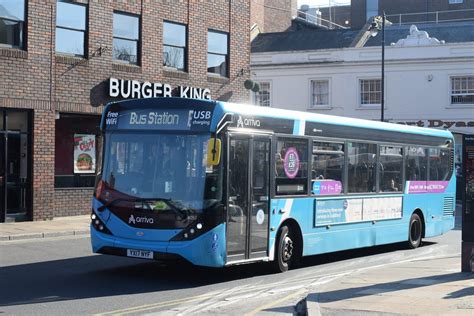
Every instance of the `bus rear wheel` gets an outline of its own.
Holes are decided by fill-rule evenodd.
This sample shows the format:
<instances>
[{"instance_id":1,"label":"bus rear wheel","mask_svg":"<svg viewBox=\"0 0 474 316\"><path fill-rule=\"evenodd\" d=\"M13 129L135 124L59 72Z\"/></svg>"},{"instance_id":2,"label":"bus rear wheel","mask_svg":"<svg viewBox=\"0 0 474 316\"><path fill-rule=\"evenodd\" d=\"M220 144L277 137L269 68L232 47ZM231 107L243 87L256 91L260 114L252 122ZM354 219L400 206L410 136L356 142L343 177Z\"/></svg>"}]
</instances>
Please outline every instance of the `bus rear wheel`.
<instances>
[{"instance_id":1,"label":"bus rear wheel","mask_svg":"<svg viewBox=\"0 0 474 316\"><path fill-rule=\"evenodd\" d=\"M276 252L276 257L274 263L274 270L277 272L284 272L289 270L289 268L295 266L299 260L298 242L294 235L294 232L286 225L281 227L279 231Z\"/></svg>"},{"instance_id":2,"label":"bus rear wheel","mask_svg":"<svg viewBox=\"0 0 474 316\"><path fill-rule=\"evenodd\" d=\"M420 246L422 241L422 223L421 219L419 215L415 213L413 213L410 219L409 226L409 233L408 246L410 249L414 249Z\"/></svg>"}]
</instances>

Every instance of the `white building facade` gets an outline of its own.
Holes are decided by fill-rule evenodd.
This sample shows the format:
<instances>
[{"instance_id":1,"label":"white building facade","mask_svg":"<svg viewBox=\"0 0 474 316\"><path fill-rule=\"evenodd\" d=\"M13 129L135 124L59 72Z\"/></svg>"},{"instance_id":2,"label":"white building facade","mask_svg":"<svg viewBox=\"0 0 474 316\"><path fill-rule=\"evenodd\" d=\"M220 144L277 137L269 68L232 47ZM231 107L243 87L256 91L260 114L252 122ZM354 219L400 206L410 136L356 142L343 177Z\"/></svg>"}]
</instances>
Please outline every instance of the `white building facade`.
<instances>
[{"instance_id":1,"label":"white building facade","mask_svg":"<svg viewBox=\"0 0 474 316\"><path fill-rule=\"evenodd\" d=\"M375 120L381 120L381 46L372 47L251 53L251 71L253 80L260 83L261 91L252 96L252 103L272 107ZM461 153L462 134L474 135L474 42L454 43L450 44L434 41L425 35L425 40L409 41L410 36L406 39L385 48L385 92L384 121L428 127L448 129L456 134L457 154ZM461 158L456 156L458 164Z\"/></svg>"},{"instance_id":2,"label":"white building facade","mask_svg":"<svg viewBox=\"0 0 474 316\"><path fill-rule=\"evenodd\" d=\"M264 94L265 104L273 107L376 120L380 120L381 113L380 102L381 55L380 47L331 49L322 51L262 53L251 54L252 80L260 83L262 89L251 102L259 101ZM419 47L386 47L385 56L385 121L405 123L428 127L447 128L454 132L466 134L474 134L474 42L458 44L447 44Z\"/></svg>"}]
</instances>

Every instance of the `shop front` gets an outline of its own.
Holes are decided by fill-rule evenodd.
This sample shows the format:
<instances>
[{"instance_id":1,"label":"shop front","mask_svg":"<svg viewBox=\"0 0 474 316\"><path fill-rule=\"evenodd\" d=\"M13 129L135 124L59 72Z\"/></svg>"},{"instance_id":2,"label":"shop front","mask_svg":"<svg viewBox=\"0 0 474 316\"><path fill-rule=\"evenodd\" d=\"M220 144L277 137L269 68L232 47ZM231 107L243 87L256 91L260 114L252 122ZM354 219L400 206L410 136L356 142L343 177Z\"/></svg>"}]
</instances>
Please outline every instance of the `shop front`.
<instances>
[{"instance_id":1,"label":"shop front","mask_svg":"<svg viewBox=\"0 0 474 316\"><path fill-rule=\"evenodd\" d=\"M25 220L31 219L31 203L32 199L31 180L31 111L26 111L8 110L0 108L0 222L5 222Z\"/></svg>"},{"instance_id":2,"label":"shop front","mask_svg":"<svg viewBox=\"0 0 474 316\"><path fill-rule=\"evenodd\" d=\"M96 158L98 154L97 142L99 134L100 116L96 115L75 114L67 113L57 113L55 123L54 185L54 212L55 216L67 216L81 214L90 207L90 201L95 181L95 176L97 169ZM69 203L74 200L74 204Z\"/></svg>"}]
</instances>

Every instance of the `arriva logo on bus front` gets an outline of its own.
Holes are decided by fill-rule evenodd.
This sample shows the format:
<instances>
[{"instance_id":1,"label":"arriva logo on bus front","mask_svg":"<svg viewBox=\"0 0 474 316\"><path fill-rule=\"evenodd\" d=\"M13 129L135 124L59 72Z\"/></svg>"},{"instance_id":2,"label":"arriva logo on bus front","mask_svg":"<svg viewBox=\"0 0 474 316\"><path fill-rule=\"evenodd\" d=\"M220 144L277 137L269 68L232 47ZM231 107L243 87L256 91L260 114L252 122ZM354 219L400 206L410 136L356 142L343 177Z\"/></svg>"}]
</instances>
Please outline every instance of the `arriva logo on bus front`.
<instances>
[{"instance_id":1,"label":"arriva logo on bus front","mask_svg":"<svg viewBox=\"0 0 474 316\"><path fill-rule=\"evenodd\" d=\"M145 216L143 217L134 217L132 213L128 221L129 224L143 223L148 224L154 224L154 220L153 218L149 218Z\"/></svg>"}]
</instances>

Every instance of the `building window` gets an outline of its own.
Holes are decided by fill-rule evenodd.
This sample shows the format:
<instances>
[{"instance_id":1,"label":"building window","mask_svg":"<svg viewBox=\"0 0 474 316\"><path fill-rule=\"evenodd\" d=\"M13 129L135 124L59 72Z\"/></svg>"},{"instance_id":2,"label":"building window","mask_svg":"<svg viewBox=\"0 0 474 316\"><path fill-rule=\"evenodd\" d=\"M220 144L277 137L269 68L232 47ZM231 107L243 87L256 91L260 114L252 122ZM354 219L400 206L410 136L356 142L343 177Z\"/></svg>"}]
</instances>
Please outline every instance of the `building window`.
<instances>
[{"instance_id":1,"label":"building window","mask_svg":"<svg viewBox=\"0 0 474 316\"><path fill-rule=\"evenodd\" d=\"M368 19L370 18L378 15L378 1L380 0L367 0L366 5L366 18Z\"/></svg>"},{"instance_id":2,"label":"building window","mask_svg":"<svg viewBox=\"0 0 474 316\"><path fill-rule=\"evenodd\" d=\"M364 106L371 105L381 105L381 79L360 79L360 105Z\"/></svg>"},{"instance_id":3,"label":"building window","mask_svg":"<svg viewBox=\"0 0 474 316\"><path fill-rule=\"evenodd\" d=\"M312 96L311 101L310 108L325 107L329 106L329 80L312 80L311 83L311 94Z\"/></svg>"},{"instance_id":4,"label":"building window","mask_svg":"<svg viewBox=\"0 0 474 316\"><path fill-rule=\"evenodd\" d=\"M9 47L24 49L24 44L25 8L25 4L24 0L11 1L7 0L0 0L0 45L5 45Z\"/></svg>"},{"instance_id":5,"label":"building window","mask_svg":"<svg viewBox=\"0 0 474 316\"><path fill-rule=\"evenodd\" d=\"M267 106L267 107L271 106L271 97L270 82L259 82L260 89L259 91L254 93L254 98L253 103L256 105L263 106Z\"/></svg>"},{"instance_id":6,"label":"building window","mask_svg":"<svg viewBox=\"0 0 474 316\"><path fill-rule=\"evenodd\" d=\"M474 76L459 76L455 77L451 77L451 105L455 105L474 104Z\"/></svg>"},{"instance_id":7,"label":"building window","mask_svg":"<svg viewBox=\"0 0 474 316\"><path fill-rule=\"evenodd\" d=\"M208 73L217 74L224 77L228 77L228 34L220 32L208 30Z\"/></svg>"},{"instance_id":8,"label":"building window","mask_svg":"<svg viewBox=\"0 0 474 316\"><path fill-rule=\"evenodd\" d=\"M86 30L86 5L59 0L57 3L56 18L56 52L70 54L77 56L83 57L85 56Z\"/></svg>"},{"instance_id":9,"label":"building window","mask_svg":"<svg viewBox=\"0 0 474 316\"><path fill-rule=\"evenodd\" d=\"M138 57L139 41L140 37L139 32L139 17L134 15L114 12L113 17L113 59L116 60L132 64L138 64Z\"/></svg>"},{"instance_id":10,"label":"building window","mask_svg":"<svg viewBox=\"0 0 474 316\"><path fill-rule=\"evenodd\" d=\"M462 4L463 2L463 0L449 0L449 4Z\"/></svg>"},{"instance_id":11,"label":"building window","mask_svg":"<svg viewBox=\"0 0 474 316\"><path fill-rule=\"evenodd\" d=\"M99 132L100 116L73 115L60 113L60 118L56 120L55 137L55 188L78 187L93 187L95 182L95 175L97 168L96 158L98 149L96 145Z\"/></svg>"},{"instance_id":12,"label":"building window","mask_svg":"<svg viewBox=\"0 0 474 316\"><path fill-rule=\"evenodd\" d=\"M185 25L169 22L163 22L163 66L174 68L181 71L186 71L187 49L187 31Z\"/></svg>"}]
</instances>

